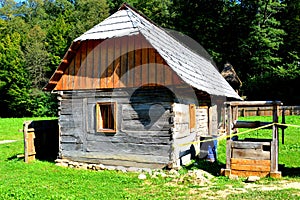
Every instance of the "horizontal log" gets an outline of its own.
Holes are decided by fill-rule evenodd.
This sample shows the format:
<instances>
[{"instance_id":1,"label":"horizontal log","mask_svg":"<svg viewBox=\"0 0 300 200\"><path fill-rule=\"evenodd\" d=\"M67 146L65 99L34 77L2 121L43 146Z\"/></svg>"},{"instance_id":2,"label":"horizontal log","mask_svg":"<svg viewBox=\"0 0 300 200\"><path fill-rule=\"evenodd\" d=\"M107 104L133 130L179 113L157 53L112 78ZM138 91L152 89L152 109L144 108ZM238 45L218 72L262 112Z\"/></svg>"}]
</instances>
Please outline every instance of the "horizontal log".
<instances>
[{"instance_id":1,"label":"horizontal log","mask_svg":"<svg viewBox=\"0 0 300 200\"><path fill-rule=\"evenodd\" d=\"M234 124L233 128L257 128L259 127L268 125L274 123L272 122L268 122L252 121L235 121ZM284 129L288 127L284 125L283 125L275 125L277 126L282 129ZM271 129L274 127L272 126L268 126L268 127L263 128L265 129Z\"/></svg>"},{"instance_id":2,"label":"horizontal log","mask_svg":"<svg viewBox=\"0 0 300 200\"><path fill-rule=\"evenodd\" d=\"M231 148L244 149L259 149L263 150L263 146L269 146L270 148L270 142L254 142L238 141L233 141L231 146L233 147Z\"/></svg>"},{"instance_id":3,"label":"horizontal log","mask_svg":"<svg viewBox=\"0 0 300 200\"><path fill-rule=\"evenodd\" d=\"M253 159L251 160L270 160L271 156L270 151L263 151L259 149L232 149L232 158Z\"/></svg>"},{"instance_id":4,"label":"horizontal log","mask_svg":"<svg viewBox=\"0 0 300 200\"><path fill-rule=\"evenodd\" d=\"M113 154L124 153L142 155L152 155L159 156L157 155L165 156L169 156L171 145L166 145L150 144L144 145L146 144L123 143L103 142L92 141L88 141L87 144L87 151L90 152L99 152Z\"/></svg>"},{"instance_id":5,"label":"horizontal log","mask_svg":"<svg viewBox=\"0 0 300 200\"><path fill-rule=\"evenodd\" d=\"M271 161L269 160L259 160L243 159L231 158L231 164L249 165L257 165L270 166Z\"/></svg>"},{"instance_id":6,"label":"horizontal log","mask_svg":"<svg viewBox=\"0 0 300 200\"><path fill-rule=\"evenodd\" d=\"M270 172L270 165L247 165L235 164L231 164L231 169L234 170L252 171L265 172Z\"/></svg>"},{"instance_id":7,"label":"horizontal log","mask_svg":"<svg viewBox=\"0 0 300 200\"><path fill-rule=\"evenodd\" d=\"M61 142L61 143L60 147L61 151L82 151L83 147L82 144L71 143L67 143Z\"/></svg>"},{"instance_id":8,"label":"horizontal log","mask_svg":"<svg viewBox=\"0 0 300 200\"><path fill-rule=\"evenodd\" d=\"M153 168L151 169L160 168L164 168L170 161L168 157L146 155L148 156L141 155L131 154L121 154L109 155L101 153L81 152L67 151L63 151L62 154L62 158L78 162L101 164L103 164L109 166L121 166L128 167L149 168Z\"/></svg>"},{"instance_id":9,"label":"horizontal log","mask_svg":"<svg viewBox=\"0 0 300 200\"><path fill-rule=\"evenodd\" d=\"M267 125L272 124L272 122L268 122L254 121L235 121L234 123L234 127L232 128L257 128L262 126L266 126ZM267 126L269 127L265 127L268 129L272 129L272 126Z\"/></svg>"},{"instance_id":10,"label":"horizontal log","mask_svg":"<svg viewBox=\"0 0 300 200\"><path fill-rule=\"evenodd\" d=\"M271 172L261 171L245 171L235 170L231 170L231 174L234 175L236 175L240 177L247 177L252 176L265 177L269 175L270 173Z\"/></svg>"},{"instance_id":11,"label":"horizontal log","mask_svg":"<svg viewBox=\"0 0 300 200\"><path fill-rule=\"evenodd\" d=\"M87 137L87 141L107 142L120 143L125 143L144 144L162 144L162 145L166 144L170 145L171 144L170 137L159 137L159 135L158 133L158 137L142 136L141 137L138 133L134 136L132 135L130 136L126 134L122 134L118 133L112 137L104 134L98 133L94 134L88 134Z\"/></svg>"}]
</instances>

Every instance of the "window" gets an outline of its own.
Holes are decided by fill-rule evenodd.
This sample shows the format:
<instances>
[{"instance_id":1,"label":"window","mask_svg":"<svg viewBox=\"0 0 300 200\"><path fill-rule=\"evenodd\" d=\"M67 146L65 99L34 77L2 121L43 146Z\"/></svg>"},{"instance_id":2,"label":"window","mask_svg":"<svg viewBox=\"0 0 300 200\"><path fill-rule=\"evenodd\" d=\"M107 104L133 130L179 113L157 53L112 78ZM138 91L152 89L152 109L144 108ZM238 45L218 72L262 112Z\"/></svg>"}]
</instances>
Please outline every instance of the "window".
<instances>
[{"instance_id":1,"label":"window","mask_svg":"<svg viewBox=\"0 0 300 200\"><path fill-rule=\"evenodd\" d=\"M97 123L97 132L111 133L115 133L116 131L116 102L106 102L104 103L97 103L96 105Z\"/></svg>"}]
</instances>

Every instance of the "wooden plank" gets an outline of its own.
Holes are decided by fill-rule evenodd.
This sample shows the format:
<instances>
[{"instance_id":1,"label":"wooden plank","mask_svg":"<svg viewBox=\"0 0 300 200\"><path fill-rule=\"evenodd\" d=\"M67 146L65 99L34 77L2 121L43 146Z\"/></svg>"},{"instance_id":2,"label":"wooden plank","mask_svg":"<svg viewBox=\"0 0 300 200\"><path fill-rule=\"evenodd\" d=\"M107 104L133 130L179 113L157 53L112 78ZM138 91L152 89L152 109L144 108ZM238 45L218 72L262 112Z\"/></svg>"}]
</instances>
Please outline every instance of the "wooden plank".
<instances>
[{"instance_id":1,"label":"wooden plank","mask_svg":"<svg viewBox=\"0 0 300 200\"><path fill-rule=\"evenodd\" d=\"M234 170L252 171L265 172L270 172L270 165L249 165L235 164L231 164L231 169Z\"/></svg>"},{"instance_id":2,"label":"wooden plank","mask_svg":"<svg viewBox=\"0 0 300 200\"><path fill-rule=\"evenodd\" d=\"M105 41L101 42L100 47L100 87L101 89L106 88L107 81L106 76L107 78L107 65L108 67L107 55L108 51L107 50L107 40L103 40Z\"/></svg>"},{"instance_id":3,"label":"wooden plank","mask_svg":"<svg viewBox=\"0 0 300 200\"><path fill-rule=\"evenodd\" d=\"M135 86L135 75L134 71L135 63L135 54L134 56L135 52L133 51L128 51L128 57L127 61L128 69L127 74L129 74L129 77L127 81L128 83L128 87L131 87ZM128 37L128 45L134 45L134 41L135 42L133 37Z\"/></svg>"},{"instance_id":4,"label":"wooden plank","mask_svg":"<svg viewBox=\"0 0 300 200\"><path fill-rule=\"evenodd\" d=\"M255 142L239 141L233 141L232 144L232 148L239 149L259 149L263 150L263 146L269 146L270 148L270 142Z\"/></svg>"},{"instance_id":5,"label":"wooden plank","mask_svg":"<svg viewBox=\"0 0 300 200\"><path fill-rule=\"evenodd\" d=\"M120 79L121 63L121 57L120 59L121 51L121 39L119 38L115 38L115 44L114 46L115 50L114 48L115 54L114 67L113 78L114 76L113 81L113 88L119 88L120 86Z\"/></svg>"},{"instance_id":6,"label":"wooden plank","mask_svg":"<svg viewBox=\"0 0 300 200\"><path fill-rule=\"evenodd\" d=\"M231 158L231 164L235 164L248 165L259 165L270 166L271 161L269 160L259 160L243 159Z\"/></svg>"},{"instance_id":7,"label":"wooden plank","mask_svg":"<svg viewBox=\"0 0 300 200\"><path fill-rule=\"evenodd\" d=\"M74 87L75 69L75 56L74 58L71 62L70 66L69 67L69 72L68 72L69 74L68 87L67 89L72 90Z\"/></svg>"},{"instance_id":8,"label":"wooden plank","mask_svg":"<svg viewBox=\"0 0 300 200\"><path fill-rule=\"evenodd\" d=\"M234 128L255 128L268 125L271 124L272 124L272 122L268 122L254 121L235 121L234 124ZM272 129L272 126L270 126L268 127L265 128Z\"/></svg>"},{"instance_id":9,"label":"wooden plank","mask_svg":"<svg viewBox=\"0 0 300 200\"><path fill-rule=\"evenodd\" d=\"M144 85L147 84L149 84L149 73L148 66L149 68L148 64L149 60L148 59L148 50L147 46L148 47L146 42L144 41L140 44L142 44L142 56L141 61L142 59L142 67L141 65L142 71L142 81Z\"/></svg>"},{"instance_id":10,"label":"wooden plank","mask_svg":"<svg viewBox=\"0 0 300 200\"><path fill-rule=\"evenodd\" d=\"M89 40L87 42L86 59L86 73L85 77L86 87L85 85L84 89L93 89L93 82L94 64L94 50L93 52L94 46L94 42Z\"/></svg>"},{"instance_id":11,"label":"wooden plank","mask_svg":"<svg viewBox=\"0 0 300 200\"><path fill-rule=\"evenodd\" d=\"M246 177L253 176L264 177L268 176L270 172L262 171L245 171L235 170L231 170L231 174L234 175L236 175L240 177Z\"/></svg>"},{"instance_id":12,"label":"wooden plank","mask_svg":"<svg viewBox=\"0 0 300 200\"><path fill-rule=\"evenodd\" d=\"M172 72L172 79L173 85L182 85L182 84L186 82L182 81L182 80L173 70Z\"/></svg>"},{"instance_id":13,"label":"wooden plank","mask_svg":"<svg viewBox=\"0 0 300 200\"><path fill-rule=\"evenodd\" d=\"M153 48L148 48L148 58L149 66L148 70L149 76L149 83L152 84L157 84L157 77L156 66L157 68L156 63L156 59L155 54L156 50Z\"/></svg>"},{"instance_id":14,"label":"wooden plank","mask_svg":"<svg viewBox=\"0 0 300 200\"><path fill-rule=\"evenodd\" d=\"M190 128L192 132L192 129L194 129L196 125L196 108L195 104L190 104L189 107L190 123Z\"/></svg>"},{"instance_id":15,"label":"wooden plank","mask_svg":"<svg viewBox=\"0 0 300 200\"><path fill-rule=\"evenodd\" d=\"M36 154L35 150L34 141L35 135L33 131L34 130L30 130L29 126L31 123L31 121L30 121L23 123L23 127L24 143L24 148L25 162L28 163L34 160L35 160L35 154Z\"/></svg>"},{"instance_id":16,"label":"wooden plank","mask_svg":"<svg viewBox=\"0 0 300 200\"><path fill-rule=\"evenodd\" d=\"M271 172L277 172L278 170L278 145L279 141L278 134L278 127L277 125L273 125L272 141L271 144ZM277 104L274 104L273 109L273 121L274 123L278 123L278 108L279 108Z\"/></svg>"},{"instance_id":17,"label":"wooden plank","mask_svg":"<svg viewBox=\"0 0 300 200\"><path fill-rule=\"evenodd\" d=\"M165 85L165 78L164 71L165 66L163 64L163 60L162 58L157 51L155 51L155 55L156 69L156 74L157 72L156 77L157 77L156 80L157 84L164 85Z\"/></svg>"},{"instance_id":18,"label":"wooden plank","mask_svg":"<svg viewBox=\"0 0 300 200\"><path fill-rule=\"evenodd\" d=\"M99 89L100 87L100 41L98 40L94 40L93 43L94 44L93 51L93 69L92 80L93 78L92 84L92 88L95 89Z\"/></svg>"},{"instance_id":19,"label":"wooden plank","mask_svg":"<svg viewBox=\"0 0 300 200\"><path fill-rule=\"evenodd\" d=\"M122 37L121 40L121 49L122 55L120 59L121 70L120 71L120 78L124 87L126 87L128 83L128 73L127 75L128 69L128 37Z\"/></svg>"},{"instance_id":20,"label":"wooden plank","mask_svg":"<svg viewBox=\"0 0 300 200\"><path fill-rule=\"evenodd\" d=\"M174 72L171 70L169 66L165 65L167 67L163 68L166 70L164 70L165 80L165 84L168 85L173 85L173 81L172 77Z\"/></svg>"},{"instance_id":21,"label":"wooden plank","mask_svg":"<svg viewBox=\"0 0 300 200\"><path fill-rule=\"evenodd\" d=\"M82 89L86 88L86 77L87 73L86 75L87 69L86 70L87 66L87 45L88 41L84 41L82 42L81 51L81 64L79 72L80 86L81 90Z\"/></svg>"},{"instance_id":22,"label":"wooden plank","mask_svg":"<svg viewBox=\"0 0 300 200\"><path fill-rule=\"evenodd\" d=\"M253 107L251 106L270 106L277 105L281 105L283 104L279 101L233 101L229 102L225 102L227 105L243 107L245 106L245 107L249 106Z\"/></svg>"},{"instance_id":23,"label":"wooden plank","mask_svg":"<svg viewBox=\"0 0 300 200\"><path fill-rule=\"evenodd\" d=\"M141 51L142 45L140 41L140 37L134 37L134 48L135 66L135 85L136 87L140 87L141 86L143 81L142 79L142 75L144 72L143 73L141 65L142 63L142 49Z\"/></svg>"},{"instance_id":24,"label":"wooden plank","mask_svg":"<svg viewBox=\"0 0 300 200\"><path fill-rule=\"evenodd\" d=\"M63 89L67 89L69 84L69 75L70 77L69 73L70 75L69 69L70 71L70 67L67 67L65 70L64 75L63 73L61 80L62 78L62 85Z\"/></svg>"},{"instance_id":25,"label":"wooden plank","mask_svg":"<svg viewBox=\"0 0 300 200\"><path fill-rule=\"evenodd\" d=\"M226 134L228 137L227 136L226 149L226 169L230 169L231 164L232 152L232 147L231 149L232 142L230 138L229 137L231 133L232 114L232 110L230 105L226 105L227 119L227 126L225 127L226 129Z\"/></svg>"},{"instance_id":26,"label":"wooden plank","mask_svg":"<svg viewBox=\"0 0 300 200\"><path fill-rule=\"evenodd\" d=\"M107 80L105 88L113 88L113 81L114 77L113 76L115 64L114 59L115 61L115 39L108 39L107 41L106 39L107 47L107 65L108 63L106 70L106 78Z\"/></svg>"},{"instance_id":27,"label":"wooden plank","mask_svg":"<svg viewBox=\"0 0 300 200\"><path fill-rule=\"evenodd\" d=\"M257 149L232 149L232 158L252 159L255 160L270 160L271 158L270 152L266 151L264 151Z\"/></svg>"},{"instance_id":28,"label":"wooden plank","mask_svg":"<svg viewBox=\"0 0 300 200\"><path fill-rule=\"evenodd\" d=\"M212 105L211 107L210 105L208 112L209 112L208 117L209 115L209 135L216 135L218 132L218 116L217 105Z\"/></svg>"},{"instance_id":29,"label":"wooden plank","mask_svg":"<svg viewBox=\"0 0 300 200\"><path fill-rule=\"evenodd\" d=\"M80 48L77 52L75 57L74 58L75 63L73 64L75 64L74 79L74 87L72 88L76 89L79 89L80 83L79 74L81 63L81 52Z\"/></svg>"}]
</instances>

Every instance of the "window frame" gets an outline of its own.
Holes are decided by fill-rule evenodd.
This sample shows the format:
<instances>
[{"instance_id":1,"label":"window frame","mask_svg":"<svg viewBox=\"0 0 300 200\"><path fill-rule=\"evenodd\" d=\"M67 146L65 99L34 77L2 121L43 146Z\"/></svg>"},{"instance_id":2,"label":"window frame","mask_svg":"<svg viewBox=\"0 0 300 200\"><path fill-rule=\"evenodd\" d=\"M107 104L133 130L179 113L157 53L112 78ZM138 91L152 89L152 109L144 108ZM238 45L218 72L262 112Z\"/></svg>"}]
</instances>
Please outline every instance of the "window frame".
<instances>
[{"instance_id":1,"label":"window frame","mask_svg":"<svg viewBox=\"0 0 300 200\"><path fill-rule=\"evenodd\" d=\"M117 110L117 103L115 102L97 102L96 105L96 132L107 133L116 133L117 127L117 114L116 116ZM108 119L111 120L112 118L113 122L113 127L103 127L103 124L105 124L108 122L103 122L103 120L105 120L101 115L101 107L102 105L102 109L103 108L107 106L111 106L111 112L108 112L109 116L110 115ZM110 123L109 121L108 123ZM100 123L101 122L103 123Z\"/></svg>"}]
</instances>

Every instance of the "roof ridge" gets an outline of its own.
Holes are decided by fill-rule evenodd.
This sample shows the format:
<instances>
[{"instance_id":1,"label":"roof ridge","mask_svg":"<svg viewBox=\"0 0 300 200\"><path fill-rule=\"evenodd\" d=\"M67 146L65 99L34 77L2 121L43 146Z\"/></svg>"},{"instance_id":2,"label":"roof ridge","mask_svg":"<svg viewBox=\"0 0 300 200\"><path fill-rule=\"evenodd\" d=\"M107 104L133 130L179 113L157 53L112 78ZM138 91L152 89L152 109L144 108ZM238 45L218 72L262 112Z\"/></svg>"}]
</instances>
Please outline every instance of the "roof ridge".
<instances>
[{"instance_id":1,"label":"roof ridge","mask_svg":"<svg viewBox=\"0 0 300 200\"><path fill-rule=\"evenodd\" d=\"M129 3L124 2L117 11L126 9L134 11L134 13L138 14L157 28L159 29L175 40L177 42L190 51L201 58L204 59L209 62L220 72L218 68L215 64L211 57L205 49L200 45L207 55L209 55L209 59L208 57L201 54L195 50L189 45L182 41L182 38L179 38L172 34L167 29L160 26L154 22L149 18L135 8L128 4ZM169 30L177 32L182 34L190 38L190 37L186 35L183 33L173 30L169 29ZM135 26L133 27L139 28L137 29L141 30L141 27L140 26L136 26L136 24L134 24ZM194 41L198 44L195 40L191 38ZM132 21L131 17L130 18Z\"/></svg>"},{"instance_id":2,"label":"roof ridge","mask_svg":"<svg viewBox=\"0 0 300 200\"><path fill-rule=\"evenodd\" d=\"M151 23L156 26L158 26L157 24L148 17L141 12L139 11L135 8L128 4L129 3L124 2L120 7L118 10L118 11L122 10L129 9L140 15L140 16L144 18Z\"/></svg>"}]
</instances>

